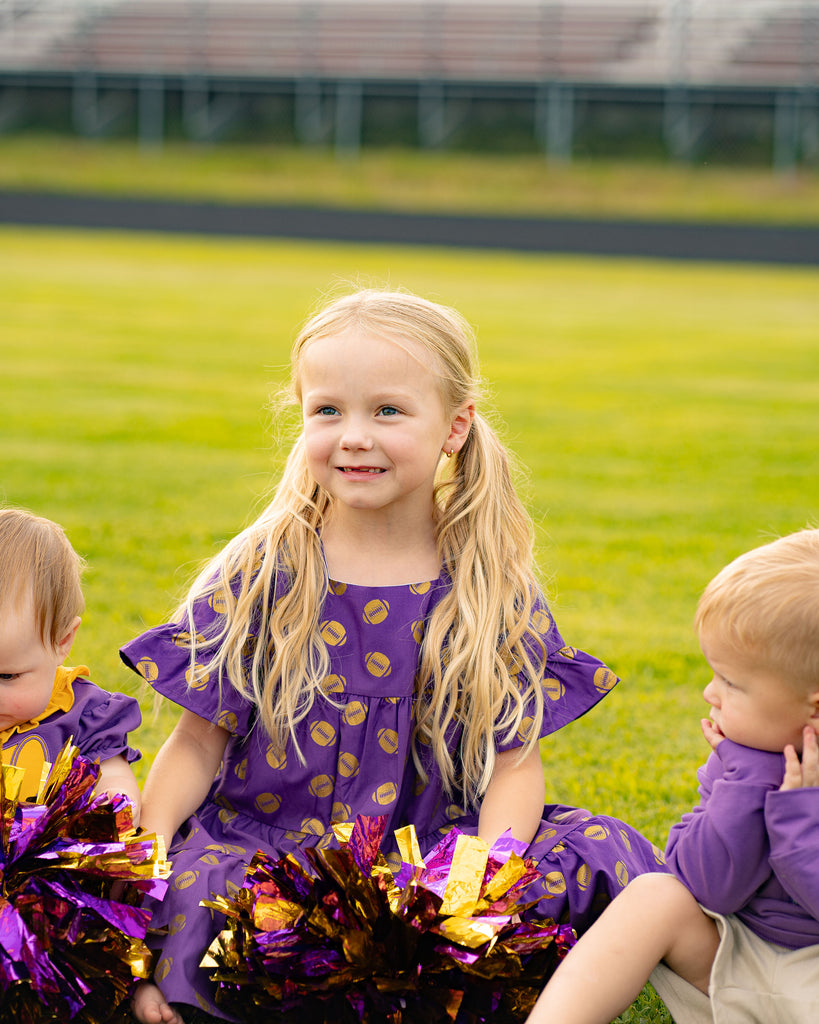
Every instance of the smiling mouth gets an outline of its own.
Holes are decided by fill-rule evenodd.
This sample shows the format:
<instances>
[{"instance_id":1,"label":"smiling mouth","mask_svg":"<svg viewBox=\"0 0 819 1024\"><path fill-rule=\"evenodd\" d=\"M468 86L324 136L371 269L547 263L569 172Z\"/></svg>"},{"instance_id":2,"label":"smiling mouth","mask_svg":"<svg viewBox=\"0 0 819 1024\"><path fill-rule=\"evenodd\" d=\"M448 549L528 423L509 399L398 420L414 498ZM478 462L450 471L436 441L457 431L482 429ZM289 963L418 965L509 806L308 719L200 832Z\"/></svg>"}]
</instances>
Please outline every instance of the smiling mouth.
<instances>
[{"instance_id":1,"label":"smiling mouth","mask_svg":"<svg viewBox=\"0 0 819 1024\"><path fill-rule=\"evenodd\" d=\"M384 469L376 467L365 467L343 466L345 467L338 467L341 472L347 474L355 474L359 473L377 475L386 471Z\"/></svg>"}]
</instances>

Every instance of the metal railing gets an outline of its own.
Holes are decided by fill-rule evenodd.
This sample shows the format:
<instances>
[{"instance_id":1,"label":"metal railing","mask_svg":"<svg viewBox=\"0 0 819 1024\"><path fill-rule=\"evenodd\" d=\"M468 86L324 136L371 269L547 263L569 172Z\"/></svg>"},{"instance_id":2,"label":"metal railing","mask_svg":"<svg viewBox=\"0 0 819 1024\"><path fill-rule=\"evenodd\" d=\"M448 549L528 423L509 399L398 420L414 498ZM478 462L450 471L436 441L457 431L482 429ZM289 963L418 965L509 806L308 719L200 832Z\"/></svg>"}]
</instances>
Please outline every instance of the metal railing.
<instances>
[{"instance_id":1,"label":"metal railing","mask_svg":"<svg viewBox=\"0 0 819 1024\"><path fill-rule=\"evenodd\" d=\"M167 88L206 96L204 111L212 113L207 96L229 84L233 97L250 87L292 91L302 137L319 123L315 108L329 92L334 93L336 140L361 138L362 103L367 95L417 93L420 141L438 145L447 139L447 95L500 95L517 91L533 104L533 129L553 155L565 157L571 152L578 95L607 95L626 103L662 95L666 140L673 155L684 159L696 145L705 109L729 93L734 101L769 108L782 164L813 155L819 78L819 0L553 0L90 0L0 0L0 81L7 93L0 101L0 122L21 85L73 80L80 121L100 122L90 104L101 81L110 89L140 89L141 132L148 136L161 132L159 102ZM199 117L205 134L224 118ZM226 113L233 101L219 100Z\"/></svg>"}]
</instances>

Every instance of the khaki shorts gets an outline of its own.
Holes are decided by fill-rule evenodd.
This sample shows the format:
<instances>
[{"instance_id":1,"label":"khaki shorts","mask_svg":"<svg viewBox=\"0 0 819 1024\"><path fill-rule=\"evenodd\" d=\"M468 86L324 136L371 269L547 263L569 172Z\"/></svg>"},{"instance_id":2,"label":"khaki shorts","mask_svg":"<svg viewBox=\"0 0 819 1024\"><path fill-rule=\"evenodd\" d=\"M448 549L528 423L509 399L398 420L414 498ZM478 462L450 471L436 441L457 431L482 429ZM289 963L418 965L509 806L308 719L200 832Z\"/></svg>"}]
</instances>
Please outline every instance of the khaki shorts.
<instances>
[{"instance_id":1,"label":"khaki shorts","mask_svg":"<svg viewBox=\"0 0 819 1024\"><path fill-rule=\"evenodd\" d=\"M794 951L774 945L759 938L733 915L723 916L705 911L717 924L720 940L711 974L708 997L675 974L664 964L658 965L650 976L650 981L670 1012L676 1024L815 1024L819 1021L819 944Z\"/></svg>"}]
</instances>

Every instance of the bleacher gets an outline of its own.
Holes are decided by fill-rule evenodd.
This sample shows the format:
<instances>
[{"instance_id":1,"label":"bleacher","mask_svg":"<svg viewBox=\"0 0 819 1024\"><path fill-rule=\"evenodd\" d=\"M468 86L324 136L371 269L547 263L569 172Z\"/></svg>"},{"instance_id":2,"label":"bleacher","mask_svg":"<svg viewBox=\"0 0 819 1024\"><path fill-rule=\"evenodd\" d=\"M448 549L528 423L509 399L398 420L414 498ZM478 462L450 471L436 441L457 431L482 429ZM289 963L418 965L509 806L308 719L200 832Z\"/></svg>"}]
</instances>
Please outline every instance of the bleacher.
<instances>
[{"instance_id":1,"label":"bleacher","mask_svg":"<svg viewBox=\"0 0 819 1024\"><path fill-rule=\"evenodd\" d=\"M0 71L29 71L225 75L251 78L314 75L369 80L435 78L445 81L529 82L547 80L659 84L681 78L698 85L816 84L819 77L819 0L687 0L527 0L232 0L0 0Z\"/></svg>"},{"instance_id":2,"label":"bleacher","mask_svg":"<svg viewBox=\"0 0 819 1024\"><path fill-rule=\"evenodd\" d=\"M566 3L408 0L318 0L306 3L283 0L107 0L103 3L55 0L24 4L15 18L13 0L3 28L0 22L0 67L62 71L93 69L102 72L224 75L253 77L313 74L377 79L435 77L446 80L532 81L554 76L603 81L613 66L650 37L662 7L658 0L628 0ZM20 41L38 36L43 41L37 53ZM48 18L53 16L54 33L42 30Z\"/></svg>"},{"instance_id":3,"label":"bleacher","mask_svg":"<svg viewBox=\"0 0 819 1024\"><path fill-rule=\"evenodd\" d=\"M809 6L803 4L801 16L795 9L760 19L744 39L743 44L731 57L726 73L741 81L751 78L756 82L763 81L774 84L789 84L809 88L819 86L819 5L814 6L811 18L806 16Z\"/></svg>"},{"instance_id":4,"label":"bleacher","mask_svg":"<svg viewBox=\"0 0 819 1024\"><path fill-rule=\"evenodd\" d=\"M535 120L551 134L551 147L572 132L573 103L577 97L642 99L689 92L719 103L720 89L775 108L783 93L798 91L800 108L811 114L819 84L819 0L571 0L163 0L0 0L0 128L2 124L2 88L36 87L38 83L102 82L107 89L138 90L149 79L154 90L184 90L191 81L213 93L228 87L234 96L259 87L296 94L311 82L324 92L347 92L346 135L353 138L362 114L349 105L369 95L405 95L415 89L422 103L433 85L444 100L447 88L475 98L515 93L536 105Z\"/></svg>"}]
</instances>

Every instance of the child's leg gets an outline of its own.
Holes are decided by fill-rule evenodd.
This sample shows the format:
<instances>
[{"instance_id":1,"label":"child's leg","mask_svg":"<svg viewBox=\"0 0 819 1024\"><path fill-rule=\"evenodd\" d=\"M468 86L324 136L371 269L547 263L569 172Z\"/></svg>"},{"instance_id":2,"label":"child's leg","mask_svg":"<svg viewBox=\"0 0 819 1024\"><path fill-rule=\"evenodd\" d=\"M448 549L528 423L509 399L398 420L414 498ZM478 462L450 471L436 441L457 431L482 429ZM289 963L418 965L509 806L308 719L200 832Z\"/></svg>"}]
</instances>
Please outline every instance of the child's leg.
<instances>
[{"instance_id":1,"label":"child's leg","mask_svg":"<svg viewBox=\"0 0 819 1024\"><path fill-rule=\"evenodd\" d=\"M137 985L131 1004L134 1018L142 1024L184 1024L182 1017L168 1004L159 988L151 982L141 982Z\"/></svg>"},{"instance_id":2,"label":"child's leg","mask_svg":"<svg viewBox=\"0 0 819 1024\"><path fill-rule=\"evenodd\" d=\"M672 875L651 873L637 877L614 899L591 929L583 935L559 967L539 998L528 1020L528 1024L550 1024L559 1020L563 1024L608 1024L636 999L656 964L664 960L673 971L707 994L711 968L719 942L716 925L699 907L690 892Z\"/></svg>"}]
</instances>

